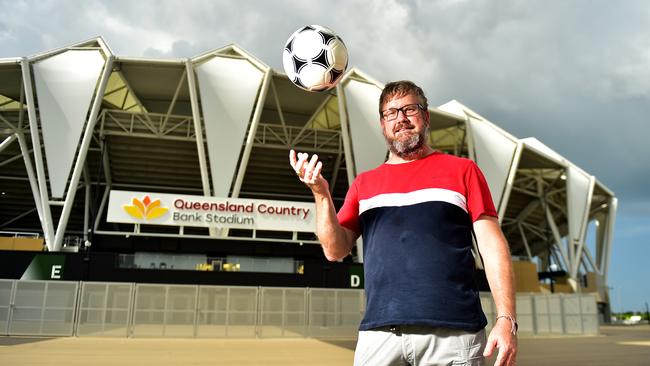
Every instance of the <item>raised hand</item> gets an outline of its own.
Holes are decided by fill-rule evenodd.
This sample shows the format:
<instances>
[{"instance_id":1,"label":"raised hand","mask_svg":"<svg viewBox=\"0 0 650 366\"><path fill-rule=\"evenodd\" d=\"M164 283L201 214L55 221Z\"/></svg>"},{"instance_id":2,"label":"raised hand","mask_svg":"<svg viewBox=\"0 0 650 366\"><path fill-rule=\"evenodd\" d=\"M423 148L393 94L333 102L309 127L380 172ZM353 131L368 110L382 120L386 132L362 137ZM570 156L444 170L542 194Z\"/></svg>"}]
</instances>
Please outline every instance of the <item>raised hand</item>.
<instances>
[{"instance_id":1,"label":"raised hand","mask_svg":"<svg viewBox=\"0 0 650 366\"><path fill-rule=\"evenodd\" d=\"M292 168L300 180L304 183L315 193L323 193L328 192L329 187L327 181L320 175L323 166L322 162L318 160L318 155L314 154L310 159L308 153L295 153L297 152L291 148L289 155L289 161Z\"/></svg>"}]
</instances>

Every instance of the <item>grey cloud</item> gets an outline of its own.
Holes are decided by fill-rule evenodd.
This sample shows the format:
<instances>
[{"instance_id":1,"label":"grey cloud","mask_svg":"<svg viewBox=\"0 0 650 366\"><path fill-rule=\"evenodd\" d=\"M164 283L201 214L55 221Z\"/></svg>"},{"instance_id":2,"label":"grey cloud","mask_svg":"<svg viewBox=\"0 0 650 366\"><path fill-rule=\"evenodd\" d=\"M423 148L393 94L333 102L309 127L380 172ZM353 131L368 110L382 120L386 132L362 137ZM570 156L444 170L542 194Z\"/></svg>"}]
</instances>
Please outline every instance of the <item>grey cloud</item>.
<instances>
[{"instance_id":1,"label":"grey cloud","mask_svg":"<svg viewBox=\"0 0 650 366\"><path fill-rule=\"evenodd\" d=\"M143 55L148 57L164 59L169 58L187 58L195 56L205 51L204 47L197 46L197 45L186 40L178 40L173 42L170 51L164 51L154 48L148 48L144 50Z\"/></svg>"},{"instance_id":2,"label":"grey cloud","mask_svg":"<svg viewBox=\"0 0 650 366\"><path fill-rule=\"evenodd\" d=\"M422 54L430 54L442 71L426 84L433 98L441 103L450 99L458 99L519 137L535 136L594 175L621 195L644 199L650 196L645 186L650 182L650 169L645 169L638 163L650 157L650 145L644 141L650 132L646 119L650 81L648 69L650 31L638 24L649 24L645 3L626 2L624 6L602 2L442 2L420 7L411 3L411 16L415 18L413 27L406 27L404 34L421 36ZM427 65L427 59L413 59L413 64Z\"/></svg>"},{"instance_id":3,"label":"grey cloud","mask_svg":"<svg viewBox=\"0 0 650 366\"><path fill-rule=\"evenodd\" d=\"M422 0L332 1L144 1L0 1L0 7L13 16L0 18L0 57L24 56L63 46L101 34L117 54L122 56L189 57L235 42L272 67L281 70L281 50L288 36L304 24L320 24L332 28L342 36L349 50L351 63L380 81L409 78L423 85L434 105L457 99L519 137L534 136L597 177L619 195L650 201L650 192L645 188L650 182L650 169L641 168L650 155L650 145L644 141L650 133L646 117L650 100L650 33L647 3L643 1L610 2L600 1L426 1Z\"/></svg>"},{"instance_id":4,"label":"grey cloud","mask_svg":"<svg viewBox=\"0 0 650 366\"><path fill-rule=\"evenodd\" d=\"M412 79L424 87L433 106L457 99L518 137L534 136L590 173L615 192L620 200L610 281L629 303L641 304L644 291L635 280L642 269L639 253L647 252L647 223L650 218L650 144L646 140L650 133L647 115L650 102L650 14L646 0L632 0L621 2L597 0L548 1L540 0L335 0L331 1L201 0L30 1L0 0L0 57L27 56L101 35L119 56L190 57L234 42L273 68L281 69L281 50L288 36L304 24L319 24L330 27L344 38L350 54L350 63L380 81Z\"/></svg>"}]
</instances>

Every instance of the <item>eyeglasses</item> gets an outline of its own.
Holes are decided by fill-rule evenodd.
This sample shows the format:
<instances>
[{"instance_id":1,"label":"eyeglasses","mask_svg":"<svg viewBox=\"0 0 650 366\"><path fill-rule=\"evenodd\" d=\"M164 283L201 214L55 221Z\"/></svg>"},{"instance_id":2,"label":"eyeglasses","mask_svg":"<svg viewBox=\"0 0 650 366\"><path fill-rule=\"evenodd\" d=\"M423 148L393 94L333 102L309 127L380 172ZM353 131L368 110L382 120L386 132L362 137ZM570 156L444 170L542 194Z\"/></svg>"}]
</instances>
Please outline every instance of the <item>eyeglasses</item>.
<instances>
[{"instance_id":1,"label":"eyeglasses","mask_svg":"<svg viewBox=\"0 0 650 366\"><path fill-rule=\"evenodd\" d=\"M422 105L418 104L410 104L397 108L390 108L385 110L381 112L381 117L388 121L392 121L398 117L400 110L406 116L412 116L417 115L420 109L424 109Z\"/></svg>"}]
</instances>

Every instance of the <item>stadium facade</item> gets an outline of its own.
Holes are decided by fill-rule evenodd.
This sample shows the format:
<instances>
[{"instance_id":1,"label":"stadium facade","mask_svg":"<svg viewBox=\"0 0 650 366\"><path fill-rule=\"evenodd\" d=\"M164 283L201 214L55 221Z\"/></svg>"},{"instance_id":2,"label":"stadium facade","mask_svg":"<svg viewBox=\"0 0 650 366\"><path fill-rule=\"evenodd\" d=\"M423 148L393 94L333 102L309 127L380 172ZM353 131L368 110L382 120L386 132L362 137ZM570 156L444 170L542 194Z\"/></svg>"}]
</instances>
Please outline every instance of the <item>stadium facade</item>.
<instances>
[{"instance_id":1,"label":"stadium facade","mask_svg":"<svg viewBox=\"0 0 650 366\"><path fill-rule=\"evenodd\" d=\"M377 100L383 85L356 69L349 70L336 88L326 93L308 93L294 87L284 73L277 72L234 44L188 59L145 59L116 56L102 38L97 38L34 56L0 59L0 220L1 278L24 279L37 258L63 257L66 264L44 272L47 279L268 286L361 287L361 249L339 263L327 263L313 233L313 207L310 194L287 164L290 148L320 155L336 206L341 206L349 183L357 174L383 163L388 152L378 124ZM430 143L438 150L475 160L486 175L516 266L519 292L595 292L603 312L608 312L607 278L617 203L614 193L595 178L535 138L517 138L455 100L429 110L431 118Z\"/></svg>"}]
</instances>

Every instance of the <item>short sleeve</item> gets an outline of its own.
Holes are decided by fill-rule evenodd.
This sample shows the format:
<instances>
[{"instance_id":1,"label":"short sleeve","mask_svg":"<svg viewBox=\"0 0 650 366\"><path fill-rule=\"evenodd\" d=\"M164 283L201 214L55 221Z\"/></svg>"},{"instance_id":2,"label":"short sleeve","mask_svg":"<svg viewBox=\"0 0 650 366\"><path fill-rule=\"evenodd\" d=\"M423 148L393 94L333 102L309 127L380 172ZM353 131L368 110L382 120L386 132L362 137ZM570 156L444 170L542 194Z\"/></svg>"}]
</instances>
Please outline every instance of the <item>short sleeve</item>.
<instances>
[{"instance_id":1,"label":"short sleeve","mask_svg":"<svg viewBox=\"0 0 650 366\"><path fill-rule=\"evenodd\" d=\"M496 217L498 216L493 201L492 196L490 192L489 187L483 174L479 168L474 162L470 162L464 176L465 183L467 191L467 204L468 212L473 223L482 215L486 215Z\"/></svg>"},{"instance_id":2,"label":"short sleeve","mask_svg":"<svg viewBox=\"0 0 650 366\"><path fill-rule=\"evenodd\" d=\"M337 215L338 220L341 225L359 235L361 234L359 219L359 204L358 193L357 180L354 180L349 189L346 195L344 203Z\"/></svg>"}]
</instances>

